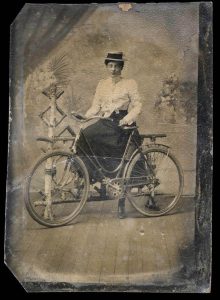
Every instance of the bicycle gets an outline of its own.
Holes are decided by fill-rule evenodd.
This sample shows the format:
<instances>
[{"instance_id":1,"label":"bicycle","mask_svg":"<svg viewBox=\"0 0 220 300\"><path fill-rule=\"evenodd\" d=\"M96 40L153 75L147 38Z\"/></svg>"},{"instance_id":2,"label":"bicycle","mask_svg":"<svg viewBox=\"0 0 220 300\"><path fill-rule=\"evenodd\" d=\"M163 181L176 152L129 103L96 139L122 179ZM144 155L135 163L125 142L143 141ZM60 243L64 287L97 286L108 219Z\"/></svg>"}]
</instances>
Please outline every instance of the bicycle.
<instances>
[{"instance_id":1,"label":"bicycle","mask_svg":"<svg viewBox=\"0 0 220 300\"><path fill-rule=\"evenodd\" d=\"M83 132L82 127L76 137L55 137L51 139L44 137L37 140L51 143L53 145L59 141L71 141L70 151L53 151L48 153L38 160L27 179L25 197L25 203L27 210L32 218L40 224L49 227L55 227L64 225L70 222L80 214L89 196L90 184L99 181L105 187L110 198L117 199L124 197L129 200L135 209L145 216L152 217L161 216L166 214L172 210L180 200L183 189L184 182L183 171L179 162L171 152L169 146L157 142L157 138L165 138L167 134L141 134L141 145L136 144L135 149L131 148L132 137L138 126L124 126L123 129L128 130L129 136L127 144L123 155L116 167L112 170L105 169L96 155L90 156L84 153L83 157L77 154L76 146L80 136ZM95 119L103 119L102 117L96 116L86 119L77 114L73 114L76 119L83 123ZM92 178L88 169L87 162L91 165L96 175L96 179ZM152 203L156 205L156 209L152 209ZM143 144L147 138L150 142ZM106 119L111 121L110 117Z\"/></svg>"}]
</instances>

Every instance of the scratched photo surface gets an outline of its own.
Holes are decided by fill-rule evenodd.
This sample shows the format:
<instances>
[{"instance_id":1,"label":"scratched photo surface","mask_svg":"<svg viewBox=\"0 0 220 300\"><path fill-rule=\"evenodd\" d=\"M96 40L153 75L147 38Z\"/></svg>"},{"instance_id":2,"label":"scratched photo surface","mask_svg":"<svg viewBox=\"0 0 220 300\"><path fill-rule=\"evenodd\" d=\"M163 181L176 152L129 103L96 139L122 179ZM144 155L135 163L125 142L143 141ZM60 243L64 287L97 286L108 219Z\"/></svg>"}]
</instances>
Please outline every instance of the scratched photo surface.
<instances>
[{"instance_id":1,"label":"scratched photo surface","mask_svg":"<svg viewBox=\"0 0 220 300\"><path fill-rule=\"evenodd\" d=\"M183 282L190 284L189 275L194 263L195 206L194 201L196 184L197 117L198 56L199 34L199 4L195 3L121 4L64 5L58 4L26 4L11 25L11 51L10 72L11 92L9 150L10 163L8 168L6 237L5 248L6 263L12 272L27 290L72 290L81 286L84 291L91 286L112 286L112 290L135 290L141 287L153 286L157 287L166 286L177 286ZM84 116L93 103L98 83L102 80L108 80L109 75L105 61L108 53L123 53L124 65L122 72L123 80L134 80L138 89L138 100L141 104L141 109L135 120L140 134L165 134L165 137L154 140L144 139L144 144L159 143L170 147L165 156L169 157L169 150L180 163L184 179L180 198L176 206L166 214L154 217L145 216L136 209L128 199L125 200L126 218L118 218L118 194L120 183L114 181L107 191L106 199L100 197L100 182L89 182L88 200L76 218L62 226L50 228L39 223L29 214L24 201L32 190L27 188L27 182L31 171L39 160L52 150L69 152L75 138L79 132L81 124L70 112L76 112ZM46 159L45 168L32 176L39 180L38 201L41 218L50 218L50 210L45 211L45 191L53 170L50 159ZM180 178L167 168L169 175L162 177L164 187L171 194ZM67 283L62 288L45 285L47 283ZM60 169L58 163L56 169L56 177L63 169L61 158ZM47 140L55 136L60 138L54 144ZM58 195L63 200L69 192L65 191ZM82 194L85 189L86 179L82 186ZM65 209L72 209L70 202ZM56 207L59 214L59 202ZM72 177L68 179L71 186ZM46 140L38 139L45 136Z\"/></svg>"}]
</instances>

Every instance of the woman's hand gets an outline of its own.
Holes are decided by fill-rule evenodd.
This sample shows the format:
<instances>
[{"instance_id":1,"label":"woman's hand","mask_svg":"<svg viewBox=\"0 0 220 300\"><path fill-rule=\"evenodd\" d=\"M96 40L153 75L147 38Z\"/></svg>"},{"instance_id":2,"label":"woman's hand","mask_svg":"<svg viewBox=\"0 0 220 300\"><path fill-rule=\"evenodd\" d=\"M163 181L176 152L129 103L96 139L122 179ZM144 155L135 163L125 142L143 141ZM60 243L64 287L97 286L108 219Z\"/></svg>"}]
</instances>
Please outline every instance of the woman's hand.
<instances>
[{"instance_id":1,"label":"woman's hand","mask_svg":"<svg viewBox=\"0 0 220 300\"><path fill-rule=\"evenodd\" d=\"M120 120L119 125L119 126L128 125L132 124L134 122L130 120L129 121L129 117L128 119L126 115L124 118Z\"/></svg>"}]
</instances>

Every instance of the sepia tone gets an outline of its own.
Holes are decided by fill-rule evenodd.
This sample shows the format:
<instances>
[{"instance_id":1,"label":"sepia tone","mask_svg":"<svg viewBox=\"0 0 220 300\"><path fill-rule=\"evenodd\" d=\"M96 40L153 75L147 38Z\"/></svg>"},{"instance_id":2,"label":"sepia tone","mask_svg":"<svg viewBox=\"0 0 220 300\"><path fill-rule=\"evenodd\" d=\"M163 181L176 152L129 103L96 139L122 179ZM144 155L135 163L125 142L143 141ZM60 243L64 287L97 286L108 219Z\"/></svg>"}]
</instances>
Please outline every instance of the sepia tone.
<instances>
[{"instance_id":1,"label":"sepia tone","mask_svg":"<svg viewBox=\"0 0 220 300\"><path fill-rule=\"evenodd\" d=\"M26 4L11 26L11 72L9 155L7 190L5 256L6 263L16 277L27 291L90 291L94 290L133 291L210 292L209 261L207 267L208 278L205 285L197 286L196 272L198 248L197 222L198 206L198 157L202 144L198 135L199 113L198 96L202 89L199 63L200 39L200 17L201 9L199 3L154 3L149 4L130 4L125 7L115 4L91 5ZM76 111L84 114L91 105L98 82L107 76L104 60L108 52L114 50L123 51L126 58L123 74L124 78L134 78L138 84L142 108L137 123L141 134L166 134L166 137L157 141L170 147L182 167L184 176L184 185L180 200L175 208L167 214L157 217L144 217L126 200L127 219L117 219L117 199L100 200L95 188L91 186L90 196L82 211L74 220L65 226L54 228L47 228L34 221L28 213L24 203L26 181L33 167L49 148L48 144L36 138L42 137L63 136L71 138L55 144L53 150L68 151L72 141L79 131L79 122L71 116L71 112ZM53 79L53 66L60 60L65 66L65 73L58 88L54 109L47 89ZM55 115L56 123L51 134L48 124L51 114ZM206 39L211 35L208 28ZM212 232L208 226L208 236ZM210 243L207 247L210 256ZM172 177L169 182L172 186Z\"/></svg>"}]
</instances>

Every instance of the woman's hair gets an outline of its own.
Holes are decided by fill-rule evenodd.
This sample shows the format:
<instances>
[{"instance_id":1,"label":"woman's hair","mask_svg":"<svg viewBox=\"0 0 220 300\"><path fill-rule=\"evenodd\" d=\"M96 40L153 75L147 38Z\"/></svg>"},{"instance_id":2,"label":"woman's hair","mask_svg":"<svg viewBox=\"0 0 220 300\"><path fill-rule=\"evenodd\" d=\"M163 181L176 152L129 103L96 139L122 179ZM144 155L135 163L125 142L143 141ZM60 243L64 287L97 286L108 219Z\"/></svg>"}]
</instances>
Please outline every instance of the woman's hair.
<instances>
[{"instance_id":1,"label":"woman's hair","mask_svg":"<svg viewBox=\"0 0 220 300\"><path fill-rule=\"evenodd\" d=\"M109 62L117 62L117 63L121 68L122 70L124 66L124 61L118 61L110 60L106 59L105 61L105 65L107 66Z\"/></svg>"}]
</instances>

